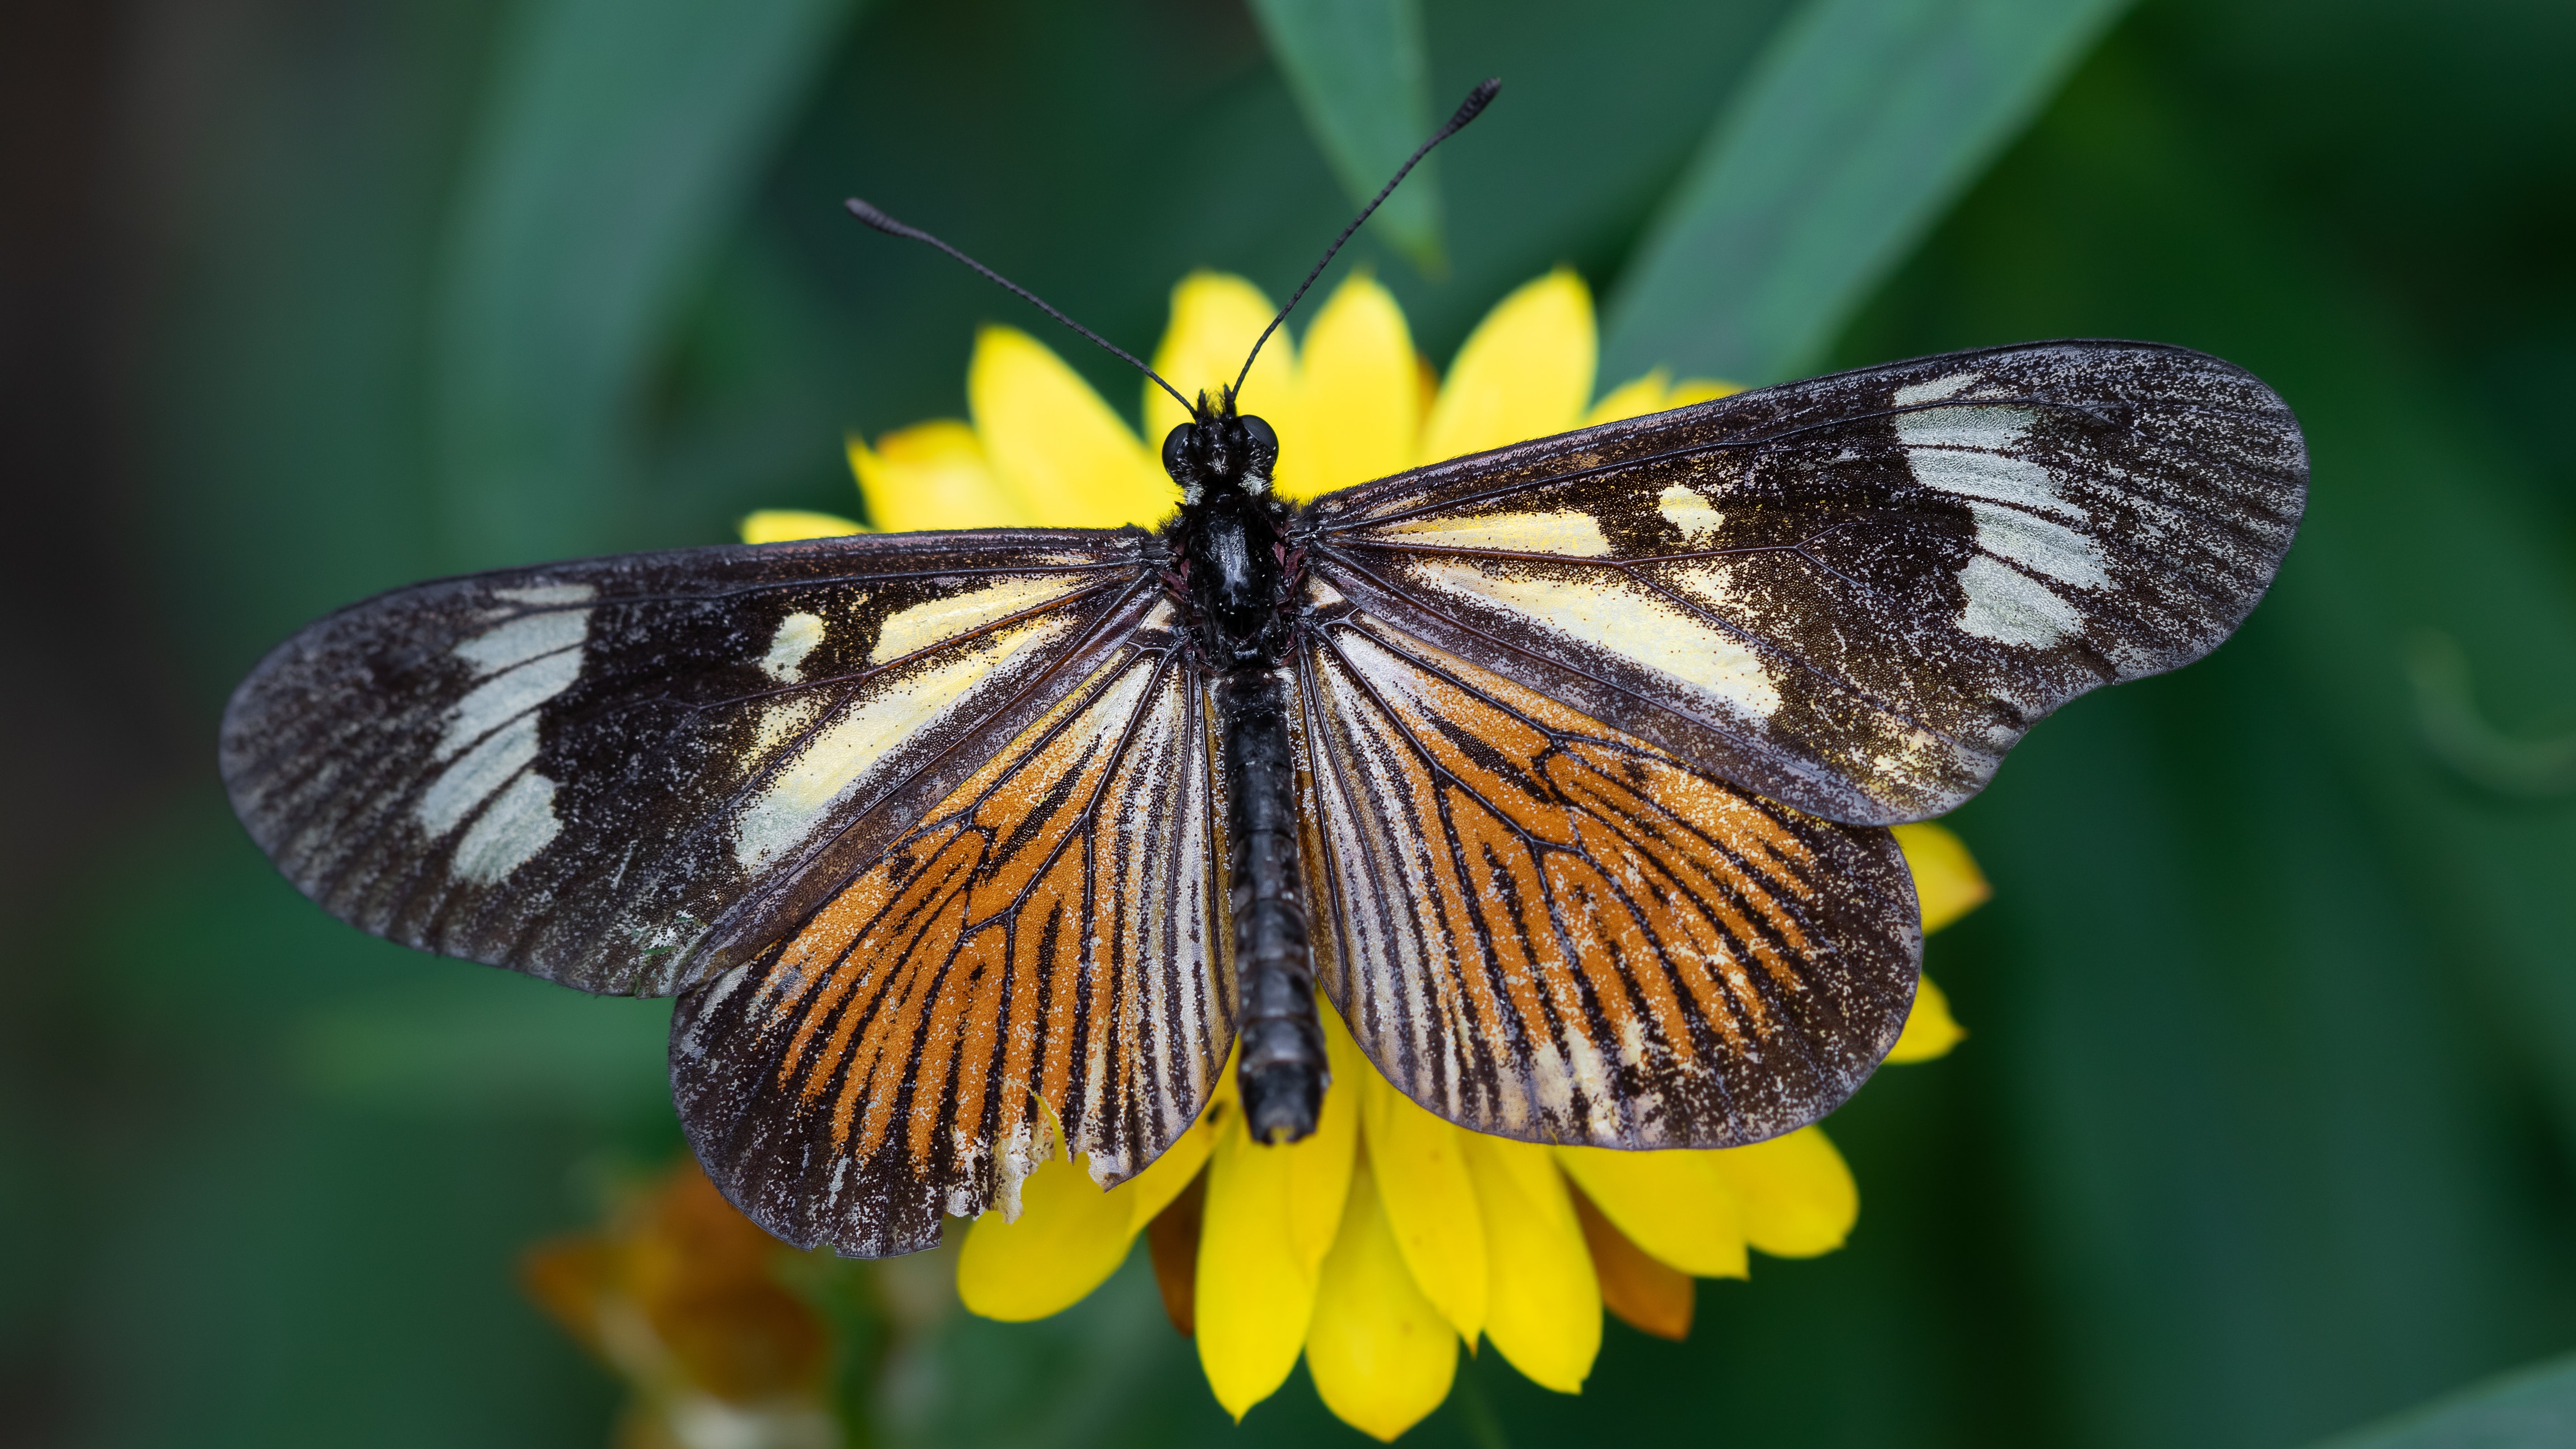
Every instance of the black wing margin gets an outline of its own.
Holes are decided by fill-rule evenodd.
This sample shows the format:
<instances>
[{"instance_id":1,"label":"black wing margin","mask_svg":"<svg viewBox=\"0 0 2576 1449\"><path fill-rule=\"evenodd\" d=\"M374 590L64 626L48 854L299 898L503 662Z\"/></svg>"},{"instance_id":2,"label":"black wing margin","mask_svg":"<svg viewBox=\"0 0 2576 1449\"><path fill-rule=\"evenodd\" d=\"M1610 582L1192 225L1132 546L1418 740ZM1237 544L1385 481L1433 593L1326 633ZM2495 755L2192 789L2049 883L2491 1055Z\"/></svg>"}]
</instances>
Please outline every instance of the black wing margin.
<instances>
[{"instance_id":1,"label":"black wing margin","mask_svg":"<svg viewBox=\"0 0 2576 1449\"><path fill-rule=\"evenodd\" d=\"M2304 511L2308 459L2296 419L2274 392L2241 368L2186 349L2125 342L2051 342L1952 354L1793 383L1432 466L1319 499L1298 523L1315 607L1356 606L1751 790L1827 818L1874 825L1938 815L1975 793L2029 726L2084 690L2175 668L2213 649L2247 616L2273 579Z\"/></svg>"},{"instance_id":2,"label":"black wing margin","mask_svg":"<svg viewBox=\"0 0 2576 1449\"><path fill-rule=\"evenodd\" d=\"M324 618L273 651L235 692L222 722L221 769L237 815L292 882L334 915L381 937L609 994L671 994L748 959L813 912L855 862L882 848L1121 644L1157 596L1142 533L996 530L693 549L530 568L405 587Z\"/></svg>"}]
</instances>

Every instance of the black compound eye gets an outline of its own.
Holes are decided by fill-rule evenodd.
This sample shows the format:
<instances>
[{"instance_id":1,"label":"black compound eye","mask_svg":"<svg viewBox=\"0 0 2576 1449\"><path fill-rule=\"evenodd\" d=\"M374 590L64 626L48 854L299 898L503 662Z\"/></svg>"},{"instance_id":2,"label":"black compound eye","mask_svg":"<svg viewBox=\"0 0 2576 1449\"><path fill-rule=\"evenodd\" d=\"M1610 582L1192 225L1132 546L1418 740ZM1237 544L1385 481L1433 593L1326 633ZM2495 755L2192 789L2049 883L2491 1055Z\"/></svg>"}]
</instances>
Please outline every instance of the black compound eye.
<instances>
[{"instance_id":1,"label":"black compound eye","mask_svg":"<svg viewBox=\"0 0 2576 1449\"><path fill-rule=\"evenodd\" d=\"M1245 414L1240 417L1239 421L1251 448L1256 455L1266 459L1275 458L1279 445L1274 431L1264 419L1256 415Z\"/></svg>"},{"instance_id":2,"label":"black compound eye","mask_svg":"<svg viewBox=\"0 0 2576 1449\"><path fill-rule=\"evenodd\" d=\"M1183 423L1175 426L1167 435L1162 447L1162 461L1167 473L1177 479L1196 472L1198 467L1190 457L1189 442L1195 424Z\"/></svg>"}]
</instances>

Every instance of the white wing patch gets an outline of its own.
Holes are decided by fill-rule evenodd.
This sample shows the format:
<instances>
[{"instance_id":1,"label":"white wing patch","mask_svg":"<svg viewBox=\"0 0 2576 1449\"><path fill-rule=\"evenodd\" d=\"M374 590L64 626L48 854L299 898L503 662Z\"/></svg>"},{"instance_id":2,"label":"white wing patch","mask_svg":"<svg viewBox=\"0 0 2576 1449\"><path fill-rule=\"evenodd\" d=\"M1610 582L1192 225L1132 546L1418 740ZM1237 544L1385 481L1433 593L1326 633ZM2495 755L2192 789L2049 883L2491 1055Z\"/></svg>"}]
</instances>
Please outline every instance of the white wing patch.
<instances>
[{"instance_id":1,"label":"white wing patch","mask_svg":"<svg viewBox=\"0 0 2576 1449\"><path fill-rule=\"evenodd\" d=\"M969 591L916 605L886 618L870 658L871 664L882 664L950 640L957 635L1062 597L1087 583L1080 575L1006 578Z\"/></svg>"},{"instance_id":2,"label":"white wing patch","mask_svg":"<svg viewBox=\"0 0 2576 1449\"><path fill-rule=\"evenodd\" d=\"M1537 628L1597 648L1695 686L1755 720L1766 720L1779 708L1781 696L1769 664L1734 635L1691 616L1667 600L1623 577L1589 577L1577 580L1529 576L1483 568L1468 560L1433 559L1422 561L1421 576L1435 588L1508 608Z\"/></svg>"},{"instance_id":3,"label":"white wing patch","mask_svg":"<svg viewBox=\"0 0 2576 1449\"><path fill-rule=\"evenodd\" d=\"M508 603L533 607L550 607L588 602L596 596L596 589L590 584L570 583L495 590L494 597Z\"/></svg>"},{"instance_id":4,"label":"white wing patch","mask_svg":"<svg viewBox=\"0 0 2576 1449\"><path fill-rule=\"evenodd\" d=\"M496 599L548 607L548 611L514 617L455 645L450 653L468 663L483 680L452 707L431 759L448 762L415 803L413 817L432 838L442 837L473 817L451 860L454 873L478 884L491 884L518 868L555 838L562 826L552 807L556 784L531 770L540 746L536 710L576 682L592 611L559 607L594 597L590 585L564 585L497 591Z\"/></svg>"},{"instance_id":5,"label":"white wing patch","mask_svg":"<svg viewBox=\"0 0 2576 1449\"><path fill-rule=\"evenodd\" d=\"M575 682L581 667L580 639L575 637L572 647L545 653L494 676L459 699L432 754L433 760L446 760L476 745L507 723L528 715Z\"/></svg>"},{"instance_id":6,"label":"white wing patch","mask_svg":"<svg viewBox=\"0 0 2576 1449\"><path fill-rule=\"evenodd\" d=\"M2058 588L2099 589L2110 583L2107 561L2094 541L2063 520L2073 513L2053 473L2025 455L2031 411L2004 407L1963 407L1902 414L1895 428L1918 482L1966 501L1975 520L1978 554L1958 574L1966 598L1960 622L1963 630L1995 642L2037 648L2051 645L2080 629L2082 614ZM1952 395L1976 379L1967 376L1898 391L1900 403ZM1905 394L1941 388L1954 381L1960 385L1916 399Z\"/></svg>"},{"instance_id":7,"label":"white wing patch","mask_svg":"<svg viewBox=\"0 0 2576 1449\"><path fill-rule=\"evenodd\" d=\"M536 717L530 713L508 723L448 765L427 788L415 806L413 815L432 837L443 837L514 776L534 762L539 746Z\"/></svg>"},{"instance_id":8,"label":"white wing patch","mask_svg":"<svg viewBox=\"0 0 2576 1449\"><path fill-rule=\"evenodd\" d=\"M1984 379L1981 374L1971 371L1951 374L1896 389L1891 397L1897 407L1909 407L1954 397Z\"/></svg>"},{"instance_id":9,"label":"white wing patch","mask_svg":"<svg viewBox=\"0 0 2576 1449\"><path fill-rule=\"evenodd\" d=\"M586 639L589 610L557 610L519 616L455 645L451 653L472 665L478 677L496 674L548 654L578 648Z\"/></svg>"},{"instance_id":10,"label":"white wing patch","mask_svg":"<svg viewBox=\"0 0 2576 1449\"><path fill-rule=\"evenodd\" d=\"M1972 558L1958 576L1967 597L1960 624L1964 630L1995 642L2043 648L2076 631L2081 617L2073 605L2035 580L1983 553Z\"/></svg>"},{"instance_id":11,"label":"white wing patch","mask_svg":"<svg viewBox=\"0 0 2576 1449\"><path fill-rule=\"evenodd\" d=\"M1977 523L1976 540L1980 549L2027 572L2076 587L2099 588L2111 583L2105 560L2093 540L2060 522L1992 504L1973 502L1969 505Z\"/></svg>"},{"instance_id":12,"label":"white wing patch","mask_svg":"<svg viewBox=\"0 0 2576 1449\"><path fill-rule=\"evenodd\" d=\"M518 775L478 816L455 850L451 863L454 873L478 885L489 885L503 878L537 854L561 832L561 822L553 808L555 782L531 770Z\"/></svg>"}]
</instances>

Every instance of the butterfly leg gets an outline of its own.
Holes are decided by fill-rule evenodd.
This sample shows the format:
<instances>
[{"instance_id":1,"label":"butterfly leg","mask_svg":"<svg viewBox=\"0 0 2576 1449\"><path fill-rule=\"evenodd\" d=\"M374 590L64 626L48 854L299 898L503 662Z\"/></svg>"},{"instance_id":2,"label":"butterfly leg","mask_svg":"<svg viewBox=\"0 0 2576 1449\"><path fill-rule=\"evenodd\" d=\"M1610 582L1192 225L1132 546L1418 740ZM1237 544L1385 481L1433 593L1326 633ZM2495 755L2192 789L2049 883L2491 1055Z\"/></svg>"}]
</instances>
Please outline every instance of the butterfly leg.
<instances>
[{"instance_id":1,"label":"butterfly leg","mask_svg":"<svg viewBox=\"0 0 2576 1449\"><path fill-rule=\"evenodd\" d=\"M1249 1129L1255 1140L1271 1143L1295 1142L1314 1131L1328 1079L1326 1047L1317 1008L1298 845L1294 770L1282 678L1273 670L1251 666L1222 675L1215 690L1226 740L1231 891L1242 1038L1239 1080Z\"/></svg>"}]
</instances>

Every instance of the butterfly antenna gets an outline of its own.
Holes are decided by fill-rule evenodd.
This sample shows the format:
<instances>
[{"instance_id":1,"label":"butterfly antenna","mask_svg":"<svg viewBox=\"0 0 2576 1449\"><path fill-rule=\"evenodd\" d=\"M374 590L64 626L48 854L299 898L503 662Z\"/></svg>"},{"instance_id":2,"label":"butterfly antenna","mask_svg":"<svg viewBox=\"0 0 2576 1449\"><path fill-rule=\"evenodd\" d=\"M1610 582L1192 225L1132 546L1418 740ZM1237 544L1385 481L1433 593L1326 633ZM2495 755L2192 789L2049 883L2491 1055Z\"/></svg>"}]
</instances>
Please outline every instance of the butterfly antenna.
<instances>
[{"instance_id":1,"label":"butterfly antenna","mask_svg":"<svg viewBox=\"0 0 2576 1449\"><path fill-rule=\"evenodd\" d=\"M1447 123L1431 136L1399 167L1391 178L1339 234L1294 293L1257 340L1230 392L1229 398L1239 392L1259 351L1324 271L1338 251L1430 151L1475 119L1500 90L1499 78L1488 78L1475 86Z\"/></svg>"},{"instance_id":2,"label":"butterfly antenna","mask_svg":"<svg viewBox=\"0 0 2576 1449\"><path fill-rule=\"evenodd\" d=\"M1058 321L1133 366L1175 398L1185 410L1197 415L1197 409L1162 377L1141 360L1076 321L1041 298L938 237L897 220L860 198L846 198L844 207L863 224L890 235L920 241L942 251L993 282L1023 298Z\"/></svg>"}]
</instances>

